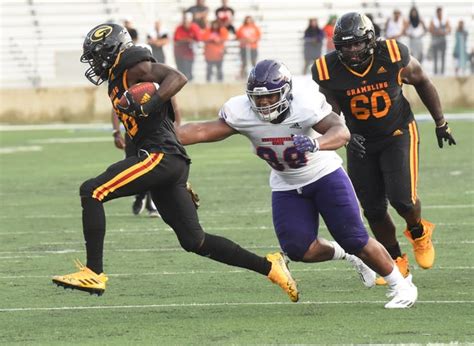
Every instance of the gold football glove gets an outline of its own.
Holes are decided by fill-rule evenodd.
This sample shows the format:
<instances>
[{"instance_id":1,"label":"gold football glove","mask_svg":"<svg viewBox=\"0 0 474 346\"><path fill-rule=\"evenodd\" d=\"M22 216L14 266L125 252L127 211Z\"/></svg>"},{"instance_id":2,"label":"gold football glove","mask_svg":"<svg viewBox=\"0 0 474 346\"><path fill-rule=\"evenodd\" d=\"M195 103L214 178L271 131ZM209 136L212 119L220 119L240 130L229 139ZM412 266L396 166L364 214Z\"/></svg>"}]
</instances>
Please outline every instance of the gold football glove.
<instances>
[{"instance_id":1,"label":"gold football glove","mask_svg":"<svg viewBox=\"0 0 474 346\"><path fill-rule=\"evenodd\" d=\"M190 183L188 182L187 181L186 186L187 190L191 196L193 202L197 210L199 208L200 204L200 200L198 195L193 189Z\"/></svg>"}]
</instances>

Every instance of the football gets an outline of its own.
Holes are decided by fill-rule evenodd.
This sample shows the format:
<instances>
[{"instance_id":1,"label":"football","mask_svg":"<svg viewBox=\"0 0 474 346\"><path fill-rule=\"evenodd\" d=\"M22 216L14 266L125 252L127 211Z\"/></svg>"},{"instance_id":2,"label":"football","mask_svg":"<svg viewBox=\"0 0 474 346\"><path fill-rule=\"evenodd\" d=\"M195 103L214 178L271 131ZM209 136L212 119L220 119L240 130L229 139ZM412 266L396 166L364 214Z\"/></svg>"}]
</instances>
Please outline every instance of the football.
<instances>
[{"instance_id":1,"label":"football","mask_svg":"<svg viewBox=\"0 0 474 346\"><path fill-rule=\"evenodd\" d=\"M159 84L151 82L142 82L136 84L132 86L127 90L133 97L135 101L142 105L148 102L158 89L159 88ZM124 107L128 107L128 101L123 94L119 101L120 106Z\"/></svg>"}]
</instances>

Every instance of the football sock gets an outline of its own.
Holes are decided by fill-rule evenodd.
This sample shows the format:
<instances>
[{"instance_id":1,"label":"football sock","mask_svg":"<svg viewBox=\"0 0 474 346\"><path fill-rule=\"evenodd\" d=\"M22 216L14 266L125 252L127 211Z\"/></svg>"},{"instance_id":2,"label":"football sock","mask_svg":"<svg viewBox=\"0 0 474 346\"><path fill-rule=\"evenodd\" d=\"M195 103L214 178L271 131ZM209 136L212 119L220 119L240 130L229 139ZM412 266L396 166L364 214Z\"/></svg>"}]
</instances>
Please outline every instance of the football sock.
<instances>
[{"instance_id":1,"label":"football sock","mask_svg":"<svg viewBox=\"0 0 474 346\"><path fill-rule=\"evenodd\" d=\"M271 263L266 258L258 256L255 254L244 249L237 244L228 239L218 236L206 233L204 241L201 247L197 253L202 256L208 257L219 262L255 271L263 275L268 275L271 269Z\"/></svg>"},{"instance_id":2,"label":"football sock","mask_svg":"<svg viewBox=\"0 0 474 346\"><path fill-rule=\"evenodd\" d=\"M390 254L391 258L395 260L396 259L402 256L401 250L398 242L396 242L396 244L392 246L388 247L386 247L387 252Z\"/></svg>"},{"instance_id":3,"label":"football sock","mask_svg":"<svg viewBox=\"0 0 474 346\"><path fill-rule=\"evenodd\" d=\"M103 272L103 248L105 233L105 215L102 202L99 201L91 197L81 197L81 203L83 208L82 213L83 231L87 255L87 267L96 273L99 274Z\"/></svg>"},{"instance_id":4,"label":"football sock","mask_svg":"<svg viewBox=\"0 0 474 346\"><path fill-rule=\"evenodd\" d=\"M334 248L334 254L332 260L334 260L345 259L346 255L346 253L344 249L336 242L334 241L329 241Z\"/></svg>"},{"instance_id":5,"label":"football sock","mask_svg":"<svg viewBox=\"0 0 474 346\"><path fill-rule=\"evenodd\" d=\"M411 234L413 239L420 238L423 234L423 226L420 221L420 223L419 224L413 227L409 228L409 230Z\"/></svg>"},{"instance_id":6,"label":"football sock","mask_svg":"<svg viewBox=\"0 0 474 346\"><path fill-rule=\"evenodd\" d=\"M395 264L392 271L389 275L383 277L389 286L394 286L404 281L404 279L397 266Z\"/></svg>"}]
</instances>

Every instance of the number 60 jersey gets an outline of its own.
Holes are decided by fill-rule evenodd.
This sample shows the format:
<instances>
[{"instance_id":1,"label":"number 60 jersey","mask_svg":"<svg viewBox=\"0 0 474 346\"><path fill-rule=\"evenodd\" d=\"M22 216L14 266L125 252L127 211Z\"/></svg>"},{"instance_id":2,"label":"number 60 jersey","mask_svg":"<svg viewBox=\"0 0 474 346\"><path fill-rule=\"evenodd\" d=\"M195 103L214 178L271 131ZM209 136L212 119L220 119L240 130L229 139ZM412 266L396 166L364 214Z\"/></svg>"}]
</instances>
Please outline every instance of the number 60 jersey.
<instances>
[{"instance_id":1,"label":"number 60 jersey","mask_svg":"<svg viewBox=\"0 0 474 346\"><path fill-rule=\"evenodd\" d=\"M327 103L325 98L318 90L314 82L308 82L301 91L293 89L293 99L290 103L290 107L284 121L278 124L274 124L261 120L251 108L251 103L246 95L234 97L227 101L221 109L219 115L228 125L249 139L253 144L255 154L268 163L272 168L270 178L270 185L273 191L283 191L297 189L315 181L341 167L342 159L333 151L321 151L314 153L299 153L293 145L292 135L303 134L316 138L320 136L312 127L321 120L332 112L331 106Z\"/></svg>"},{"instance_id":2,"label":"number 60 jersey","mask_svg":"<svg viewBox=\"0 0 474 346\"><path fill-rule=\"evenodd\" d=\"M347 126L351 132L363 135L369 141L375 140L396 134L396 131L407 127L414 118L408 102L402 92L402 81L399 75L410 59L408 47L392 39L378 42L371 61L365 71L359 72L353 70L341 63L335 50L316 60L312 67L313 80L322 87L331 91L345 116Z\"/></svg>"}]
</instances>

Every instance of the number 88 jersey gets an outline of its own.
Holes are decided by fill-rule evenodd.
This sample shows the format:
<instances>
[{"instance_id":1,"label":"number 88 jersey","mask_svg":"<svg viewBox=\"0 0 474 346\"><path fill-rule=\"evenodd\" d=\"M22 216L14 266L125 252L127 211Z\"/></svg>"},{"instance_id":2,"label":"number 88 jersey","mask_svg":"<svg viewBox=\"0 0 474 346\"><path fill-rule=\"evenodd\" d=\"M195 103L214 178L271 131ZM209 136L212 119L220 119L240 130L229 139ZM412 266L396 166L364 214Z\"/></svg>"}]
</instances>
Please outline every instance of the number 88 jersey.
<instances>
[{"instance_id":1,"label":"number 88 jersey","mask_svg":"<svg viewBox=\"0 0 474 346\"><path fill-rule=\"evenodd\" d=\"M400 75L403 68L409 63L410 57L408 48L394 39L377 42L377 47L371 61L365 71L359 72L353 70L341 62L334 51L316 60L312 67L313 80L322 87L331 91L345 116L346 124L352 133L360 134L370 141L393 135L396 130L406 128L414 118L409 104L402 92L402 82Z\"/></svg>"},{"instance_id":2,"label":"number 88 jersey","mask_svg":"<svg viewBox=\"0 0 474 346\"><path fill-rule=\"evenodd\" d=\"M292 135L303 134L316 138L321 135L311 128L326 116L332 113L332 108L326 101L323 95L317 90L317 86L311 82L310 92L301 93L293 89L293 96L287 116L281 123L275 124L260 119L251 108L251 104L246 94L232 98L224 104L219 113L220 118L241 134L245 136L252 142L255 154L271 166L270 185L273 191L284 191L297 189L315 181L341 167L342 159L333 151L319 151L315 153L299 153L293 145Z\"/></svg>"}]
</instances>

